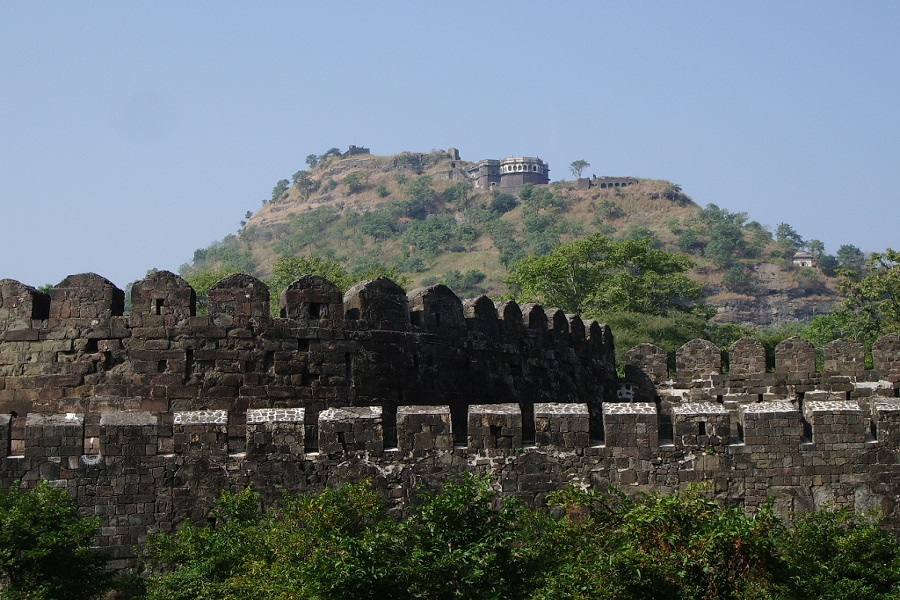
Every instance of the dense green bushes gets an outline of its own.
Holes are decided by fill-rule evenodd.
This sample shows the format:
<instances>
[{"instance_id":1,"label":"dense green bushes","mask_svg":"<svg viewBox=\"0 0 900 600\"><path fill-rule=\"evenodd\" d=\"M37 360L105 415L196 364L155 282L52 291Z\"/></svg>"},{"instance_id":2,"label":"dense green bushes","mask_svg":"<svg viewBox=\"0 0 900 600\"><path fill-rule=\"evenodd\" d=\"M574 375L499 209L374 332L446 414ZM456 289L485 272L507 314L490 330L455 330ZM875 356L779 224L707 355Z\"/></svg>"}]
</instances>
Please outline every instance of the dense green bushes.
<instances>
[{"instance_id":1,"label":"dense green bushes","mask_svg":"<svg viewBox=\"0 0 900 600\"><path fill-rule=\"evenodd\" d=\"M215 527L186 524L177 534L154 537L146 552L153 573L148 580L149 599L223 598L562 599L693 599L896 598L900 592L900 548L895 537L869 521L839 510L810 513L789 527L766 508L749 517L738 508L717 503L696 487L674 494L628 499L617 493L604 494L571 488L550 495L551 510L530 510L515 502L500 500L485 479L466 476L435 494L423 493L408 519L399 520L387 514L379 496L363 483L316 495L287 498L281 507L262 513L254 493L226 494L218 501Z\"/></svg>"},{"instance_id":2,"label":"dense green bushes","mask_svg":"<svg viewBox=\"0 0 900 600\"><path fill-rule=\"evenodd\" d=\"M110 585L110 577L103 571L105 560L101 553L90 548L91 539L99 526L99 519L79 517L77 508L64 491L50 487L45 481L31 491L25 492L16 487L6 491L0 490L0 598L8 599L57 600L78 600L96 597Z\"/></svg>"},{"instance_id":3,"label":"dense green bushes","mask_svg":"<svg viewBox=\"0 0 900 600\"><path fill-rule=\"evenodd\" d=\"M737 507L718 503L697 486L672 494L628 498L615 491L603 493L571 487L549 495L548 508L530 509L517 502L501 499L486 478L464 475L437 493L420 491L407 518L400 519L388 512L381 496L365 482L313 494L288 495L275 507L262 511L256 492L222 493L207 525L186 522L176 533L153 535L141 551L146 568L142 592L133 582L126 595L142 594L150 600L227 599L528 599L539 600L582 599L900 599L900 546L896 537L869 520L842 510L810 512L786 524L766 506L750 517ZM98 597L111 581L101 576L102 559L88 547L97 520L81 518L64 492L42 485L29 494L15 490L0 494L0 566L2 598L75 599Z\"/></svg>"}]
</instances>

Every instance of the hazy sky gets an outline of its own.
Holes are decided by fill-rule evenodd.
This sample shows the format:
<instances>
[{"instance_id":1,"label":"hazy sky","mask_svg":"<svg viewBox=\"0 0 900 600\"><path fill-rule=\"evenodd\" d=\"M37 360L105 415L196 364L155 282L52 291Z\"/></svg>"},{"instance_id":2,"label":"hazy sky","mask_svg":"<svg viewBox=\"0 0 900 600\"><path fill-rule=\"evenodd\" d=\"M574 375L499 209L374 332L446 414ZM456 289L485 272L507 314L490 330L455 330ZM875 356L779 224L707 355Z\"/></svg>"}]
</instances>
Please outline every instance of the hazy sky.
<instances>
[{"instance_id":1,"label":"hazy sky","mask_svg":"<svg viewBox=\"0 0 900 600\"><path fill-rule=\"evenodd\" d=\"M466 161L515 155L539 156L550 163L552 179L571 178L567 165L578 158L592 163L586 173L674 180L700 205L714 203L772 227L787 221L805 238L823 240L829 253L848 242L868 251L900 246L895 231L900 220L900 1L841 2L390 2L51 2L0 0L0 275L32 285L55 284L72 273L97 272L122 287L154 268L176 271L197 249L236 231L246 211L256 211L278 181L304 168L307 154L362 144L379 154L457 147Z\"/></svg>"}]
</instances>

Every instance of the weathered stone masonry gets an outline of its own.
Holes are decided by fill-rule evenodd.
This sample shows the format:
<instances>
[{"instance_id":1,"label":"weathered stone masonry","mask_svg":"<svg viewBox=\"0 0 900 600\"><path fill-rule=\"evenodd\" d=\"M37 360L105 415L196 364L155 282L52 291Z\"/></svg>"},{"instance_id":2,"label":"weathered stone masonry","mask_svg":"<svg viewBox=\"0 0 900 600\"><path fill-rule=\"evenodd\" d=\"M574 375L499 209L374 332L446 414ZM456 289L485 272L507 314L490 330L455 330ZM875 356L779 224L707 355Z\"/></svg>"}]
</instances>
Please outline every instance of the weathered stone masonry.
<instances>
[{"instance_id":1,"label":"weathered stone masonry","mask_svg":"<svg viewBox=\"0 0 900 600\"><path fill-rule=\"evenodd\" d=\"M718 496L753 508L774 495L781 509L790 510L835 503L861 509L880 508L894 527L900 526L896 477L900 421L899 385L900 337L888 335L873 348L876 369L865 370L864 349L846 340L827 347L824 373L815 370L815 355L803 340L789 339L776 350L774 371L767 370L765 352L752 340L741 340L728 351L728 374L723 374L722 351L698 339L679 350L676 377L669 378L665 352L645 344L630 352L624 381L616 379L612 336L608 327L536 305L497 304L485 297L462 302L444 285L406 292L386 278L362 283L343 294L323 277L305 276L288 287L279 298L281 318L271 319L267 286L247 275L230 276L211 288L208 316L195 316L195 292L174 273L156 272L133 286L131 315L123 316L124 292L94 273L68 277L47 295L13 280L0 280L0 479L5 487L45 479L69 490L85 512L103 518L99 542L126 564L148 531L167 531L187 517L204 520L218 491L251 485L272 503L285 491L313 491L366 476L394 502L403 503L417 484L434 487L463 469L489 474L504 493L533 503L570 482L604 488L610 483L628 491L672 490L693 481L707 481Z\"/></svg>"}]
</instances>

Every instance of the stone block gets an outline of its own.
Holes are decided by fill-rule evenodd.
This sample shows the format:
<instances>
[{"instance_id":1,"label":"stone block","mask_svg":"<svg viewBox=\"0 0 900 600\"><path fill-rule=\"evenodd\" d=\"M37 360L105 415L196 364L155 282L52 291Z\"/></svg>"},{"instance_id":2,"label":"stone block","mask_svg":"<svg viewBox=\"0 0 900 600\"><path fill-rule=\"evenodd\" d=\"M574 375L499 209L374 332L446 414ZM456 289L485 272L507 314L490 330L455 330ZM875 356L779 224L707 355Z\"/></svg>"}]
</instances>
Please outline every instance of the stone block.
<instances>
[{"instance_id":1,"label":"stone block","mask_svg":"<svg viewBox=\"0 0 900 600\"><path fill-rule=\"evenodd\" d=\"M305 408L264 408L262 409L251 409L247 410L246 435L246 456L251 457L272 456L289 457L302 456L305 451Z\"/></svg>"},{"instance_id":2,"label":"stone block","mask_svg":"<svg viewBox=\"0 0 900 600\"><path fill-rule=\"evenodd\" d=\"M673 441L676 447L701 449L710 448L722 449L730 442L730 413L722 404L714 403L685 403L672 408L673 432Z\"/></svg>"},{"instance_id":3,"label":"stone block","mask_svg":"<svg viewBox=\"0 0 900 600\"><path fill-rule=\"evenodd\" d=\"M75 413L55 414L49 414L29 413L26 418L25 427L25 456L30 458L73 457L82 455L84 451L84 415Z\"/></svg>"},{"instance_id":4,"label":"stone block","mask_svg":"<svg viewBox=\"0 0 900 600\"><path fill-rule=\"evenodd\" d=\"M784 401L772 401L741 406L738 413L739 435L746 445L758 446L760 450L767 447L772 447L773 451L782 448L796 448L800 443L802 432L802 425L800 412L792 403Z\"/></svg>"},{"instance_id":5,"label":"stone block","mask_svg":"<svg viewBox=\"0 0 900 600\"><path fill-rule=\"evenodd\" d=\"M518 404L501 404L470 405L468 411L468 447L470 452L476 452L502 450L514 450L522 447L522 414Z\"/></svg>"},{"instance_id":6,"label":"stone block","mask_svg":"<svg viewBox=\"0 0 900 600\"><path fill-rule=\"evenodd\" d=\"M319 413L318 424L318 440L319 452L323 454L337 454L345 452L363 451L381 453L384 448L383 423L383 412L381 407L374 406L370 407L348 407L327 409Z\"/></svg>"},{"instance_id":7,"label":"stone block","mask_svg":"<svg viewBox=\"0 0 900 600\"><path fill-rule=\"evenodd\" d=\"M449 406L399 406L397 412L397 427L398 449L404 453L422 453L452 450L453 446L452 419Z\"/></svg>"},{"instance_id":8,"label":"stone block","mask_svg":"<svg viewBox=\"0 0 900 600\"><path fill-rule=\"evenodd\" d=\"M863 444L869 429L869 418L855 401L839 400L817 400L803 402L803 414L811 429L811 441L816 444Z\"/></svg>"},{"instance_id":9,"label":"stone block","mask_svg":"<svg viewBox=\"0 0 900 600\"><path fill-rule=\"evenodd\" d=\"M173 424L173 449L176 454L196 456L224 457L228 452L228 415L226 410L202 410L194 411L175 412Z\"/></svg>"},{"instance_id":10,"label":"stone block","mask_svg":"<svg viewBox=\"0 0 900 600\"><path fill-rule=\"evenodd\" d=\"M145 457L155 455L158 449L158 417L154 414L144 411L131 412L102 413L100 417L99 430L99 448L100 454L106 457Z\"/></svg>"},{"instance_id":11,"label":"stone block","mask_svg":"<svg viewBox=\"0 0 900 600\"><path fill-rule=\"evenodd\" d=\"M534 405L535 433L535 441L537 446L554 446L567 449L585 448L590 442L590 416L587 404L577 403L539 403Z\"/></svg>"},{"instance_id":12,"label":"stone block","mask_svg":"<svg viewBox=\"0 0 900 600\"><path fill-rule=\"evenodd\" d=\"M633 449L642 448L646 449L657 448L659 444L659 425L656 405L654 403L638 402L631 403L621 402L614 403L608 402L603 404L603 420L605 441L607 447Z\"/></svg>"}]
</instances>

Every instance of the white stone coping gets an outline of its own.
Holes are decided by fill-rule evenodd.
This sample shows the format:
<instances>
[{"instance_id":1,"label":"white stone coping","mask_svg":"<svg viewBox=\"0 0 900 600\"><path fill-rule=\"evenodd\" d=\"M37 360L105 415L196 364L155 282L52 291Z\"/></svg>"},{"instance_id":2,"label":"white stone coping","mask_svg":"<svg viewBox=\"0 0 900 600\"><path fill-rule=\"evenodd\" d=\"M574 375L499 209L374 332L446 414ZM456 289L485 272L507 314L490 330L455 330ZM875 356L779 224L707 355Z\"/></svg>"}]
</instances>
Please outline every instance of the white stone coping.
<instances>
[{"instance_id":1,"label":"white stone coping","mask_svg":"<svg viewBox=\"0 0 900 600\"><path fill-rule=\"evenodd\" d=\"M431 414L450 415L450 407L445 405L405 405L397 407L397 415L408 415Z\"/></svg>"},{"instance_id":2,"label":"white stone coping","mask_svg":"<svg viewBox=\"0 0 900 600\"><path fill-rule=\"evenodd\" d=\"M848 411L861 413L862 411L857 402L845 400L821 401L816 401L804 402L804 413L821 412L841 412Z\"/></svg>"},{"instance_id":3,"label":"white stone coping","mask_svg":"<svg viewBox=\"0 0 900 600\"><path fill-rule=\"evenodd\" d=\"M589 415L589 410L587 404L583 403L536 403L534 406L534 412L535 416L552 415Z\"/></svg>"},{"instance_id":4,"label":"white stone coping","mask_svg":"<svg viewBox=\"0 0 900 600\"><path fill-rule=\"evenodd\" d=\"M246 417L247 425L264 423L285 422L298 422L303 423L305 418L305 408L263 408L259 409L248 409Z\"/></svg>"},{"instance_id":5,"label":"white stone coping","mask_svg":"<svg viewBox=\"0 0 900 600\"><path fill-rule=\"evenodd\" d=\"M360 419L376 419L381 418L383 410L381 406L373 406L369 407L352 407L332 408L319 412L319 420L332 421L348 421Z\"/></svg>"},{"instance_id":6,"label":"white stone coping","mask_svg":"<svg viewBox=\"0 0 900 600\"><path fill-rule=\"evenodd\" d=\"M84 415L79 413L58 413L54 414L34 413L27 413L26 420L26 426L51 425L82 425L84 421Z\"/></svg>"},{"instance_id":7,"label":"white stone coping","mask_svg":"<svg viewBox=\"0 0 900 600\"><path fill-rule=\"evenodd\" d=\"M722 404L707 402L700 402L696 403L688 403L672 406L673 414L680 415L715 414L727 414L729 411Z\"/></svg>"},{"instance_id":8,"label":"white stone coping","mask_svg":"<svg viewBox=\"0 0 900 600\"><path fill-rule=\"evenodd\" d=\"M468 414L520 414L521 412L519 405L514 403L506 403L502 404L489 404L469 405Z\"/></svg>"},{"instance_id":9,"label":"white stone coping","mask_svg":"<svg viewBox=\"0 0 900 600\"><path fill-rule=\"evenodd\" d=\"M797 413L799 412L796 406L792 402L778 401L768 401L759 403L742 405L741 410L745 413Z\"/></svg>"},{"instance_id":10,"label":"white stone coping","mask_svg":"<svg viewBox=\"0 0 900 600\"><path fill-rule=\"evenodd\" d=\"M202 410L200 411L186 411L174 413L174 425L227 425L228 417L226 410Z\"/></svg>"},{"instance_id":11,"label":"white stone coping","mask_svg":"<svg viewBox=\"0 0 900 600\"><path fill-rule=\"evenodd\" d=\"M100 419L100 426L154 426L158 424L158 416L148 411L135 411L133 412L124 412L102 413Z\"/></svg>"},{"instance_id":12,"label":"white stone coping","mask_svg":"<svg viewBox=\"0 0 900 600\"><path fill-rule=\"evenodd\" d=\"M657 408L654 403L644 402L605 402L603 405L603 414L657 414Z\"/></svg>"},{"instance_id":13,"label":"white stone coping","mask_svg":"<svg viewBox=\"0 0 900 600\"><path fill-rule=\"evenodd\" d=\"M886 399L880 399L875 401L874 406L875 410L879 412L885 412L900 411L900 399L884 398Z\"/></svg>"}]
</instances>

